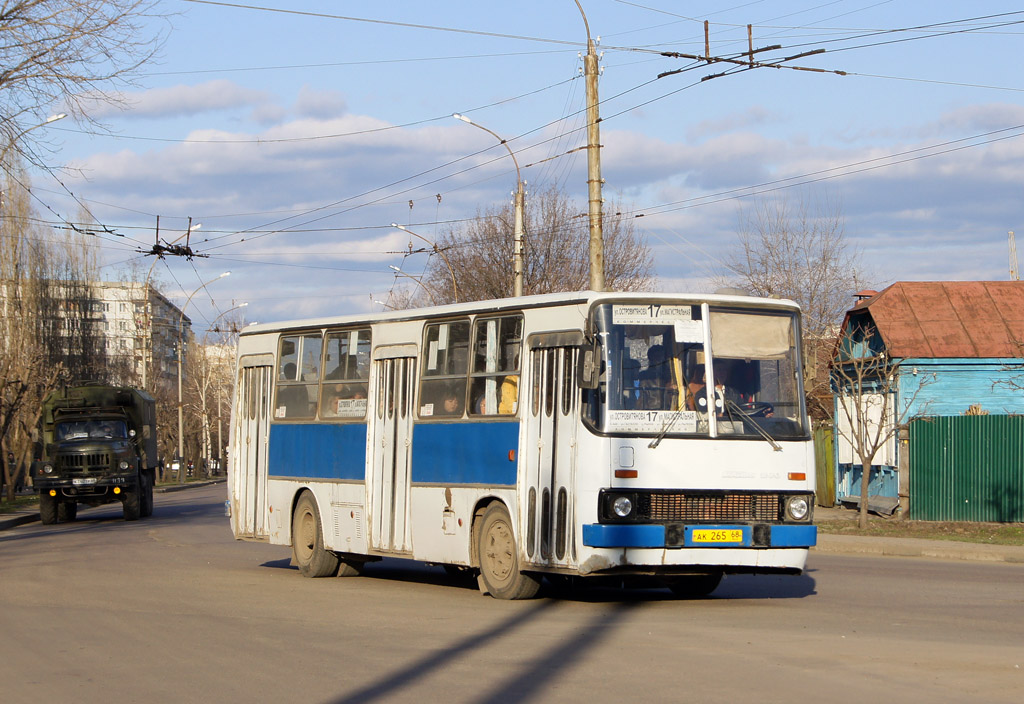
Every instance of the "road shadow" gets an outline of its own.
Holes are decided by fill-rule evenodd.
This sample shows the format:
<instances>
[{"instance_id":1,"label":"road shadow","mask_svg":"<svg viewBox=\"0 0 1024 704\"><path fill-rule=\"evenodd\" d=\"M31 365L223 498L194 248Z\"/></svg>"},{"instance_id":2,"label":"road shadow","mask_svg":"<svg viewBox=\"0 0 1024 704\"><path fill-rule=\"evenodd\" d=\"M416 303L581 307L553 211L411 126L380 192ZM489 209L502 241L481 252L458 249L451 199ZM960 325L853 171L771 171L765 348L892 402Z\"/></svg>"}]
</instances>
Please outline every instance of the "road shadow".
<instances>
[{"instance_id":1,"label":"road shadow","mask_svg":"<svg viewBox=\"0 0 1024 704\"><path fill-rule=\"evenodd\" d=\"M800 599L816 594L816 583L809 570L800 575L752 575L742 574L725 576L720 586L710 596L690 598L679 597L658 582L622 579L570 577L543 581L539 596L543 598L589 603L630 603L650 601L695 601L733 599ZM398 558L385 558L377 562L367 563L361 578L406 583L449 587L474 591L478 589L475 571L469 570L454 575L440 566ZM260 567L297 571L289 557L262 563Z\"/></svg>"},{"instance_id":2,"label":"road shadow","mask_svg":"<svg viewBox=\"0 0 1024 704\"><path fill-rule=\"evenodd\" d=\"M331 704L352 704L391 700L401 697L402 691L414 686L421 680L447 668L455 661L480 649L498 642L532 622L539 621L559 607L559 602L551 600L540 600L526 604L517 604L515 613L493 627L488 627L394 670L383 673L369 684L333 700ZM529 701L576 662L584 660L593 649L608 639L617 627L638 604L625 603L614 605L595 614L587 625L575 630L576 634L559 641L474 701L502 703Z\"/></svg>"}]
</instances>

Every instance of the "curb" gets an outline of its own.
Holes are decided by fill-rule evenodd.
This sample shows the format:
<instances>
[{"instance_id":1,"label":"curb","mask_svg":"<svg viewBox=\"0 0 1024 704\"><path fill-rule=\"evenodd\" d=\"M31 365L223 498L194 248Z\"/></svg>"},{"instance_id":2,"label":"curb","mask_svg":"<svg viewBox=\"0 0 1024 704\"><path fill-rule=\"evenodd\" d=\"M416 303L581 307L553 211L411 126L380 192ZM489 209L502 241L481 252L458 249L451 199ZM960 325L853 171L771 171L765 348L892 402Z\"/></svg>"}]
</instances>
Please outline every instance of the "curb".
<instances>
[{"instance_id":1,"label":"curb","mask_svg":"<svg viewBox=\"0 0 1024 704\"><path fill-rule=\"evenodd\" d=\"M846 536L818 533L818 544L811 550L819 553L895 557L906 557L953 560L1024 564L1024 547L906 538L868 538L856 536Z\"/></svg>"}]
</instances>

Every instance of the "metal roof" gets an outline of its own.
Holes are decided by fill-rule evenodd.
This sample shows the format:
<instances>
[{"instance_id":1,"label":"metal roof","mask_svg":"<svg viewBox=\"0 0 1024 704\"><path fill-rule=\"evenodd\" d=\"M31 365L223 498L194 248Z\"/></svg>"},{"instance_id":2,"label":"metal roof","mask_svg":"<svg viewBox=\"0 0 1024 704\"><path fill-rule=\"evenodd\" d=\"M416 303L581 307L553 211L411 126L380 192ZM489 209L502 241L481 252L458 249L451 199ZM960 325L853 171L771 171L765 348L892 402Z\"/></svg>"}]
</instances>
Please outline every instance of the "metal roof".
<instances>
[{"instance_id":1,"label":"metal roof","mask_svg":"<svg viewBox=\"0 0 1024 704\"><path fill-rule=\"evenodd\" d=\"M966 282L898 282L869 298L858 302L847 314L847 320L867 310L891 356L906 358L1005 358L1024 357L1024 281L970 281Z\"/></svg>"}]
</instances>

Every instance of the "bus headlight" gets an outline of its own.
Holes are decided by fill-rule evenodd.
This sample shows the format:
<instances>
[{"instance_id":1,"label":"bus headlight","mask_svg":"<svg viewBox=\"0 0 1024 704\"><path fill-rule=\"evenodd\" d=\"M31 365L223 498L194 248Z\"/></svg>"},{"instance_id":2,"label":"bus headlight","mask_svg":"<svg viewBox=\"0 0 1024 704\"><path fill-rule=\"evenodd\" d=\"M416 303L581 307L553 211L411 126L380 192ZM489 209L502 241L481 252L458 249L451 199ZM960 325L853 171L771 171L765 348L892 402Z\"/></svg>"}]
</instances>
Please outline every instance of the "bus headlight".
<instances>
[{"instance_id":1,"label":"bus headlight","mask_svg":"<svg viewBox=\"0 0 1024 704\"><path fill-rule=\"evenodd\" d=\"M620 518L626 518L630 516L633 510L633 502L628 496L617 496L612 503L612 509L615 515Z\"/></svg>"},{"instance_id":2,"label":"bus headlight","mask_svg":"<svg viewBox=\"0 0 1024 704\"><path fill-rule=\"evenodd\" d=\"M796 521L800 521L805 520L808 516L810 508L810 504L805 496L792 496L787 499L786 504L786 513L789 518Z\"/></svg>"}]
</instances>

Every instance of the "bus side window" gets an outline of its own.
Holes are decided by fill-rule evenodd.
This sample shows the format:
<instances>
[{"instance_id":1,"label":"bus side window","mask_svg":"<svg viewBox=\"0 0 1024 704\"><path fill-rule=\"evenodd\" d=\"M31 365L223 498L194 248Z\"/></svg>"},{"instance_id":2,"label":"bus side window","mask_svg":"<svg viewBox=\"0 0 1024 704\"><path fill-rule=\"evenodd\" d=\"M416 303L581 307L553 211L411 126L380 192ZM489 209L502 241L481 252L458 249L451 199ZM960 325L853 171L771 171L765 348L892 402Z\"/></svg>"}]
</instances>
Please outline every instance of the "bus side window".
<instances>
[{"instance_id":1,"label":"bus side window","mask_svg":"<svg viewBox=\"0 0 1024 704\"><path fill-rule=\"evenodd\" d=\"M471 405L469 409L470 415L514 415L518 409L519 371L523 320L520 315L497 318L477 319L474 337L474 353L470 393Z\"/></svg>"},{"instance_id":2,"label":"bus side window","mask_svg":"<svg viewBox=\"0 0 1024 704\"><path fill-rule=\"evenodd\" d=\"M457 320L425 325L423 355L420 366L421 374L418 414L420 418L441 417L462 417L465 409L469 360L470 325L468 320Z\"/></svg>"},{"instance_id":3,"label":"bus side window","mask_svg":"<svg viewBox=\"0 0 1024 704\"><path fill-rule=\"evenodd\" d=\"M370 329L327 333L324 353L324 375L319 398L319 414L322 419L363 419L366 413L368 392L369 360L371 342Z\"/></svg>"},{"instance_id":4,"label":"bus side window","mask_svg":"<svg viewBox=\"0 0 1024 704\"><path fill-rule=\"evenodd\" d=\"M319 332L300 336L287 336L281 338L279 350L278 375L274 413L275 419L309 419L315 417L317 392L322 348L322 338Z\"/></svg>"}]
</instances>

